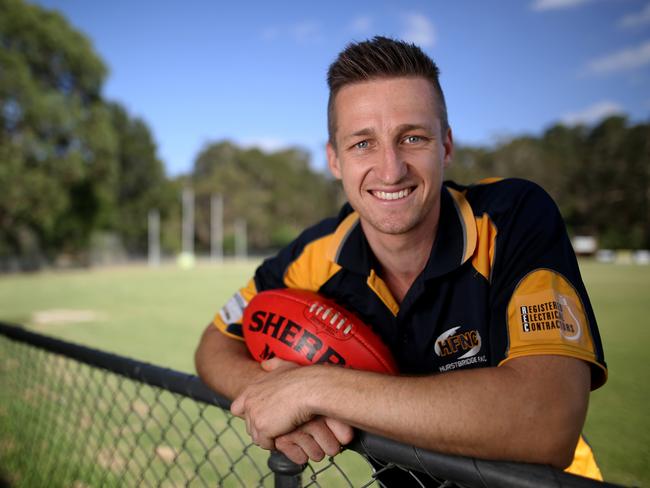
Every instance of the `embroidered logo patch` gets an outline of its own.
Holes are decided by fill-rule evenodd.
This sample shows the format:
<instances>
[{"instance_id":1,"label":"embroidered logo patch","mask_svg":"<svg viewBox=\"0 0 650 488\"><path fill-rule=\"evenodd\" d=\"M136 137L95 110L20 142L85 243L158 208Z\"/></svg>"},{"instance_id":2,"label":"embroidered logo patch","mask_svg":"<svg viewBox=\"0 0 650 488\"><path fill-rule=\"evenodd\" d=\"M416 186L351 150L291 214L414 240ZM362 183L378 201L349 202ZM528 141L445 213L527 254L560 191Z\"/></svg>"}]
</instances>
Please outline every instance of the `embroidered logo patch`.
<instances>
[{"instance_id":1,"label":"embroidered logo patch","mask_svg":"<svg viewBox=\"0 0 650 488\"><path fill-rule=\"evenodd\" d=\"M449 360L450 362L439 367L440 372L447 371L479 363L488 362L485 355L478 355L481 349L482 343L480 333L476 330L460 332L461 326L457 326L449 329L442 333L436 340L434 348L436 355L444 360Z\"/></svg>"},{"instance_id":2,"label":"embroidered logo patch","mask_svg":"<svg viewBox=\"0 0 650 488\"><path fill-rule=\"evenodd\" d=\"M457 326L442 333L436 340L434 348L437 355L443 357L453 355L460 351L463 353L458 359L462 359L474 356L478 353L481 347L481 338L478 330L473 330L466 332L456 333L460 326Z\"/></svg>"}]
</instances>

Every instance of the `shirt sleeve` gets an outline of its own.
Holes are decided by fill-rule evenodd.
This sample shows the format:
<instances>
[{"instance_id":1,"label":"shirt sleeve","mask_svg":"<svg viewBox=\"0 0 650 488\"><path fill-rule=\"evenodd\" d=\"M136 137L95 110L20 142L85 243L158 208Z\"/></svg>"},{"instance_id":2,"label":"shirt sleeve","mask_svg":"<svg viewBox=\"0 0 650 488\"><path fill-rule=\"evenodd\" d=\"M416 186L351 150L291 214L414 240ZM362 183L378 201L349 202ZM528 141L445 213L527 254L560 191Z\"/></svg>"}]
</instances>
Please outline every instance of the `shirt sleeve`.
<instances>
[{"instance_id":1,"label":"shirt sleeve","mask_svg":"<svg viewBox=\"0 0 650 488\"><path fill-rule=\"evenodd\" d=\"M257 291L254 280L252 278L245 287L239 289L226 303L217 313L214 317L212 323L220 331L227 336L236 339L243 341L242 320L243 314L246 307L252 298L256 295Z\"/></svg>"},{"instance_id":2,"label":"shirt sleeve","mask_svg":"<svg viewBox=\"0 0 650 488\"><path fill-rule=\"evenodd\" d=\"M579 358L590 364L592 375L592 389L598 388L606 381L607 371L596 321L564 223L554 202L539 186L519 179L503 183L512 198L509 209L499 216L497 225L498 229L492 287L492 354L498 366L514 358L532 355L558 355Z\"/></svg>"},{"instance_id":3,"label":"shirt sleeve","mask_svg":"<svg viewBox=\"0 0 650 488\"><path fill-rule=\"evenodd\" d=\"M257 293L267 290L292 287L297 288L318 290L318 283L313 285L314 277L329 273L330 266L325 266L326 261L323 255L323 249L328 246L323 244L327 238L337 228L337 219L327 219L309 228L302 233L292 242L272 257L264 260L246 286L238 290L219 311L215 316L212 322L220 331L231 338L243 340L242 321L245 308Z\"/></svg>"}]
</instances>

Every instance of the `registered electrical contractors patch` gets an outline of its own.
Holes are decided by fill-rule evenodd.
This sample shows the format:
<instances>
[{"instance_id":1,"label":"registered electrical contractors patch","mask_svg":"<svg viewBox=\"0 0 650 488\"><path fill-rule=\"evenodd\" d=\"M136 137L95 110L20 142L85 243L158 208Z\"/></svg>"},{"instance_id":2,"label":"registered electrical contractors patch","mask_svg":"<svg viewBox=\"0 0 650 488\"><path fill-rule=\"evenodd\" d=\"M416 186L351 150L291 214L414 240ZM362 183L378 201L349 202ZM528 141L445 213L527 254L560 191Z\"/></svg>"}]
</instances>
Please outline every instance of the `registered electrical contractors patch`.
<instances>
[{"instance_id":1,"label":"registered electrical contractors patch","mask_svg":"<svg viewBox=\"0 0 650 488\"><path fill-rule=\"evenodd\" d=\"M589 324L582 301L573 286L559 273L546 269L541 269L530 273L519 283L514 292L508 307L508 329L510 344L510 355L519 355L531 353L566 354L593 360L594 349L589 328Z\"/></svg>"}]
</instances>

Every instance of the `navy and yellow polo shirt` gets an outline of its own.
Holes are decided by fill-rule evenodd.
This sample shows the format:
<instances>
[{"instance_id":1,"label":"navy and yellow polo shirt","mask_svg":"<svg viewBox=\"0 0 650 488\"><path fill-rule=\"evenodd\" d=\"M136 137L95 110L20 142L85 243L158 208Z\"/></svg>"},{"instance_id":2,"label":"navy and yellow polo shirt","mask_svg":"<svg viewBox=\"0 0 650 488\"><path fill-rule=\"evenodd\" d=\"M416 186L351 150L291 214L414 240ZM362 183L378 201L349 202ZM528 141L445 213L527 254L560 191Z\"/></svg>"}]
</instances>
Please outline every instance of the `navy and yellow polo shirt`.
<instances>
[{"instance_id":1,"label":"navy and yellow polo shirt","mask_svg":"<svg viewBox=\"0 0 650 488\"><path fill-rule=\"evenodd\" d=\"M402 374L432 374L461 369L498 366L514 358L531 355L560 355L580 358L591 365L592 390L605 383L607 372L596 322L563 221L554 202L539 186L521 179L487 180L468 187L445 181L441 195L441 208L438 229L428 262L399 305L377 272L378 266L362 230L358 214L346 203L337 218L327 219L308 229L277 255L263 262L248 285L240 290L215 317L214 324L227 335L242 339L241 318L246 304L259 291L286 287L312 290L334 299L371 325L393 352Z\"/></svg>"}]
</instances>

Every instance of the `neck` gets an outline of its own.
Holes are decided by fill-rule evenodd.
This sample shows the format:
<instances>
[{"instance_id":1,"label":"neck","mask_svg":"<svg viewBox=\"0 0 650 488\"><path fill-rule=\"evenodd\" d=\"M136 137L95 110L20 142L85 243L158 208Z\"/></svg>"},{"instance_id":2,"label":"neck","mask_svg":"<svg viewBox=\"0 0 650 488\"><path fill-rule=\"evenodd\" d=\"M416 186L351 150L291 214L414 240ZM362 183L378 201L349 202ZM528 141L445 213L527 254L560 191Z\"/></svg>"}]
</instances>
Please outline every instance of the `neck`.
<instances>
[{"instance_id":1,"label":"neck","mask_svg":"<svg viewBox=\"0 0 650 488\"><path fill-rule=\"evenodd\" d=\"M377 234L371 231L367 232L363 222L362 226L369 244L380 265L378 273L387 285L397 302L400 304L415 280L423 270L429 258L437 230L438 215L435 215L435 222L420 226L407 233L395 235Z\"/></svg>"}]
</instances>

